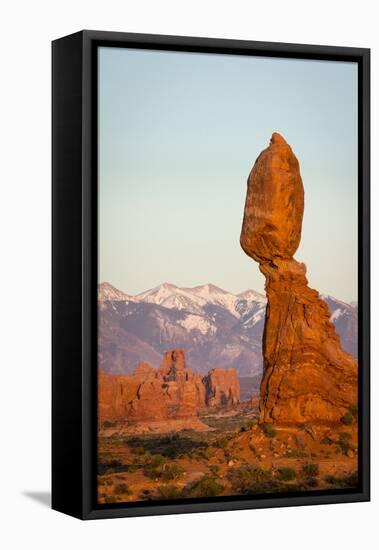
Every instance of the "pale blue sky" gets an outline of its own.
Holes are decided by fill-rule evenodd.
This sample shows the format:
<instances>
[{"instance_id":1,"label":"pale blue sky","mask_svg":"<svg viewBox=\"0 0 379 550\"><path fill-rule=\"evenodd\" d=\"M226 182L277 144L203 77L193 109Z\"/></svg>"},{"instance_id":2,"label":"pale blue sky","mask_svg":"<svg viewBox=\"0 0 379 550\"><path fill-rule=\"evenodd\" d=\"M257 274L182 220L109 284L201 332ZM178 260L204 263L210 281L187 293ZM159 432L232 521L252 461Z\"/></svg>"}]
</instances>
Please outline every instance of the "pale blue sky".
<instances>
[{"instance_id":1,"label":"pale blue sky","mask_svg":"<svg viewBox=\"0 0 379 550\"><path fill-rule=\"evenodd\" d=\"M257 156L268 144L273 130L281 133L291 146L299 160L305 191L305 206L302 239L296 258L307 264L310 286L346 301L357 300L357 67L354 63L149 51L102 47L99 51L99 281L108 281L125 292L135 294L166 281L182 286L192 286L210 282L235 293L251 288L263 292L264 279L256 263L244 254L239 243L248 174Z\"/></svg>"}]
</instances>

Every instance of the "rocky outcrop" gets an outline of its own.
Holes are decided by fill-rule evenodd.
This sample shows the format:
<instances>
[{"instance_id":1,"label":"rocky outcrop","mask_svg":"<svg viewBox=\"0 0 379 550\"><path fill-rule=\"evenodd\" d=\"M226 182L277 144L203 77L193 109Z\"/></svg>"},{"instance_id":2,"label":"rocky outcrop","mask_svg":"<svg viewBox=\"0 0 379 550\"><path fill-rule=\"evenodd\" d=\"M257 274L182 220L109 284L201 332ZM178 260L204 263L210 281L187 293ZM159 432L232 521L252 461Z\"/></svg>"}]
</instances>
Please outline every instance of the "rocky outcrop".
<instances>
[{"instance_id":1,"label":"rocky outcrop","mask_svg":"<svg viewBox=\"0 0 379 550\"><path fill-rule=\"evenodd\" d=\"M142 361L131 375L115 375L107 374L100 370L98 380L98 413L100 426L106 422L158 422L193 418L197 417L199 411L213 405L230 406L237 404L239 400L239 381L235 369L214 369L204 378L186 367L184 352L180 348L165 353L159 369L155 369Z\"/></svg>"},{"instance_id":2,"label":"rocky outcrop","mask_svg":"<svg viewBox=\"0 0 379 550\"><path fill-rule=\"evenodd\" d=\"M274 133L269 147L259 155L249 176L243 223L240 242L244 251L257 262L266 279L265 291L268 299L263 340L264 369L260 393L260 422L274 422L337 421L357 400L357 362L352 356L342 350L339 338L331 321L328 306L319 296L318 292L308 287L305 265L292 258L300 243L304 203L304 192L298 161L291 148L279 134Z\"/></svg>"},{"instance_id":3,"label":"rocky outcrop","mask_svg":"<svg viewBox=\"0 0 379 550\"><path fill-rule=\"evenodd\" d=\"M229 406L236 405L240 400L240 384L236 369L225 369L215 368L208 373L203 379L205 387L205 401L207 406Z\"/></svg>"}]
</instances>

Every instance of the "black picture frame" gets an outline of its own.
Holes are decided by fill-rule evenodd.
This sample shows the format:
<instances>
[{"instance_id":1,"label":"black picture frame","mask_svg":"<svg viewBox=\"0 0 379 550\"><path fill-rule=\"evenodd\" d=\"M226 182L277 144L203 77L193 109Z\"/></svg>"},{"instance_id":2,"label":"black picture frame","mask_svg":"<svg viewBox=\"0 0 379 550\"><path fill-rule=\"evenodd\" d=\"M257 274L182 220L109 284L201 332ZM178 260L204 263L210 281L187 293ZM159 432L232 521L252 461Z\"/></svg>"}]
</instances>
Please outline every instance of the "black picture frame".
<instances>
[{"instance_id":1,"label":"black picture frame","mask_svg":"<svg viewBox=\"0 0 379 550\"><path fill-rule=\"evenodd\" d=\"M52 508L81 519L89 519L290 506L366 501L370 499L370 198L370 49L359 48L152 35L84 30L52 42L52 173L53 193L52 200L53 222L52 279ZM166 50L181 52L198 52L325 60L353 61L358 64L359 106L358 137L358 226L359 304L358 319L359 395L359 487L353 490L313 491L309 493L228 497L161 502L98 505L96 501L97 381L96 355L97 331L97 47L104 46Z\"/></svg>"}]
</instances>

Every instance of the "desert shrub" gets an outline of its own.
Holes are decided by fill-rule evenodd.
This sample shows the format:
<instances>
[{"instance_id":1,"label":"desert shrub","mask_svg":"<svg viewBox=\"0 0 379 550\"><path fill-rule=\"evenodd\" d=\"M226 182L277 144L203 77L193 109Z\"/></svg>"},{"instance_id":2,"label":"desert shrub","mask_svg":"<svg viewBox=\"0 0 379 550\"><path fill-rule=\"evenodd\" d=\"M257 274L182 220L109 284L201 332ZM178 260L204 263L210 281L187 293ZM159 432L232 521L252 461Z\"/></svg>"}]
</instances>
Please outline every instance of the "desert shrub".
<instances>
[{"instance_id":1,"label":"desert shrub","mask_svg":"<svg viewBox=\"0 0 379 550\"><path fill-rule=\"evenodd\" d=\"M253 426L257 424L257 419L251 419L246 421L245 425L247 429L251 429Z\"/></svg>"},{"instance_id":2,"label":"desert shrub","mask_svg":"<svg viewBox=\"0 0 379 550\"><path fill-rule=\"evenodd\" d=\"M349 442L351 438L351 434L345 432L341 432L339 435L339 439L337 442L338 447L343 454L347 455L347 454L349 450L353 450L354 448Z\"/></svg>"},{"instance_id":3,"label":"desert shrub","mask_svg":"<svg viewBox=\"0 0 379 550\"><path fill-rule=\"evenodd\" d=\"M304 451L293 449L291 449L286 451L286 455L285 456L289 458L304 458L308 456L308 453Z\"/></svg>"},{"instance_id":4,"label":"desert shrub","mask_svg":"<svg viewBox=\"0 0 379 550\"><path fill-rule=\"evenodd\" d=\"M150 500L153 498L153 494L151 490L149 489L144 489L140 492L139 497L142 500Z\"/></svg>"},{"instance_id":5,"label":"desert shrub","mask_svg":"<svg viewBox=\"0 0 379 550\"><path fill-rule=\"evenodd\" d=\"M239 493L249 493L255 490L257 484L271 480L272 476L271 472L260 467L247 464L243 464L236 468L229 470L228 477L234 490Z\"/></svg>"},{"instance_id":6,"label":"desert shrub","mask_svg":"<svg viewBox=\"0 0 379 550\"><path fill-rule=\"evenodd\" d=\"M116 459L114 459L107 462L98 462L98 475L103 475L116 473L129 472L134 472L143 466L140 459L135 461L131 464L126 464Z\"/></svg>"},{"instance_id":7,"label":"desert shrub","mask_svg":"<svg viewBox=\"0 0 379 550\"><path fill-rule=\"evenodd\" d=\"M333 440L328 436L326 436L319 442L323 445L331 445L333 442Z\"/></svg>"},{"instance_id":8,"label":"desert shrub","mask_svg":"<svg viewBox=\"0 0 379 550\"><path fill-rule=\"evenodd\" d=\"M291 481L295 479L296 477L296 470L292 468L289 467L279 468L276 478L280 481Z\"/></svg>"},{"instance_id":9,"label":"desert shrub","mask_svg":"<svg viewBox=\"0 0 379 550\"><path fill-rule=\"evenodd\" d=\"M163 485L158 488L158 497L165 500L170 499L176 499L181 497L181 491L174 485Z\"/></svg>"},{"instance_id":10,"label":"desert shrub","mask_svg":"<svg viewBox=\"0 0 379 550\"><path fill-rule=\"evenodd\" d=\"M131 448L131 452L136 455L140 455L138 456L144 455L147 451L144 447L140 446L138 447L133 447Z\"/></svg>"},{"instance_id":11,"label":"desert shrub","mask_svg":"<svg viewBox=\"0 0 379 550\"><path fill-rule=\"evenodd\" d=\"M239 431L242 433L247 431L247 430L246 426L241 426Z\"/></svg>"},{"instance_id":12,"label":"desert shrub","mask_svg":"<svg viewBox=\"0 0 379 550\"><path fill-rule=\"evenodd\" d=\"M264 424L263 429L263 431L266 436L267 437L271 438L276 436L277 433L275 429L272 424Z\"/></svg>"},{"instance_id":13,"label":"desert shrub","mask_svg":"<svg viewBox=\"0 0 379 550\"><path fill-rule=\"evenodd\" d=\"M124 495L131 495L132 493L132 492L129 487L126 483L118 483L114 488L114 492L117 493L121 493Z\"/></svg>"},{"instance_id":14,"label":"desert shrub","mask_svg":"<svg viewBox=\"0 0 379 550\"><path fill-rule=\"evenodd\" d=\"M313 488L318 486L318 479L315 477L310 476L310 477L306 479L304 483L306 489L307 488Z\"/></svg>"},{"instance_id":15,"label":"desert shrub","mask_svg":"<svg viewBox=\"0 0 379 550\"><path fill-rule=\"evenodd\" d=\"M157 478L161 476L163 471L163 468L165 464L165 458L161 455L157 454L155 455L151 455L146 463L144 467L144 476L151 478Z\"/></svg>"},{"instance_id":16,"label":"desert shrub","mask_svg":"<svg viewBox=\"0 0 379 550\"><path fill-rule=\"evenodd\" d=\"M116 503L117 501L117 497L116 497L112 495L106 495L104 498L105 502L108 503Z\"/></svg>"},{"instance_id":17,"label":"desert shrub","mask_svg":"<svg viewBox=\"0 0 379 550\"><path fill-rule=\"evenodd\" d=\"M349 409L350 414L351 413L354 418L356 418L358 417L358 413L359 409L358 408L358 404L354 404L356 405L352 405Z\"/></svg>"},{"instance_id":18,"label":"desert shrub","mask_svg":"<svg viewBox=\"0 0 379 550\"><path fill-rule=\"evenodd\" d=\"M213 476L206 475L200 480L190 489L189 496L194 498L205 497L214 497L219 495L223 490L223 486L215 480Z\"/></svg>"},{"instance_id":19,"label":"desert shrub","mask_svg":"<svg viewBox=\"0 0 379 550\"><path fill-rule=\"evenodd\" d=\"M337 479L337 477L330 474L326 475L325 474L324 478L323 478L326 483L334 485L336 483Z\"/></svg>"},{"instance_id":20,"label":"desert shrub","mask_svg":"<svg viewBox=\"0 0 379 550\"><path fill-rule=\"evenodd\" d=\"M257 454L257 450L255 446L251 443L250 442L249 447L250 451L254 453L255 454Z\"/></svg>"},{"instance_id":21,"label":"desert shrub","mask_svg":"<svg viewBox=\"0 0 379 550\"><path fill-rule=\"evenodd\" d=\"M354 417L350 411L348 411L341 417L340 421L345 425L349 425L353 424L354 420Z\"/></svg>"},{"instance_id":22,"label":"desert shrub","mask_svg":"<svg viewBox=\"0 0 379 550\"><path fill-rule=\"evenodd\" d=\"M107 420L106 419L103 423L103 425L105 428L114 427L116 426L116 422L111 421Z\"/></svg>"},{"instance_id":23,"label":"desert shrub","mask_svg":"<svg viewBox=\"0 0 379 550\"><path fill-rule=\"evenodd\" d=\"M220 438L215 441L214 440L213 446L217 448L224 449L227 447L228 442L228 438L227 437L223 437L221 438Z\"/></svg>"},{"instance_id":24,"label":"desert shrub","mask_svg":"<svg viewBox=\"0 0 379 550\"><path fill-rule=\"evenodd\" d=\"M175 464L166 464L163 468L161 475L161 477L164 481L168 481L173 480L177 478L185 472L185 469L181 466L177 464L173 463Z\"/></svg>"},{"instance_id":25,"label":"desert shrub","mask_svg":"<svg viewBox=\"0 0 379 550\"><path fill-rule=\"evenodd\" d=\"M304 464L302 468L302 470L303 474L310 477L314 477L318 475L319 473L319 465L315 463L310 463L308 464Z\"/></svg>"},{"instance_id":26,"label":"desert shrub","mask_svg":"<svg viewBox=\"0 0 379 550\"><path fill-rule=\"evenodd\" d=\"M104 484L107 486L112 486L114 483L112 479L108 479L104 481Z\"/></svg>"},{"instance_id":27,"label":"desert shrub","mask_svg":"<svg viewBox=\"0 0 379 550\"><path fill-rule=\"evenodd\" d=\"M331 475L327 475L323 478L325 482L338 488L347 488L356 487L358 484L358 476L357 472L354 472L345 476L339 477Z\"/></svg>"},{"instance_id":28,"label":"desert shrub","mask_svg":"<svg viewBox=\"0 0 379 550\"><path fill-rule=\"evenodd\" d=\"M211 464L209 467L211 472L213 475L217 475L218 474L220 470L220 466L216 464Z\"/></svg>"}]
</instances>

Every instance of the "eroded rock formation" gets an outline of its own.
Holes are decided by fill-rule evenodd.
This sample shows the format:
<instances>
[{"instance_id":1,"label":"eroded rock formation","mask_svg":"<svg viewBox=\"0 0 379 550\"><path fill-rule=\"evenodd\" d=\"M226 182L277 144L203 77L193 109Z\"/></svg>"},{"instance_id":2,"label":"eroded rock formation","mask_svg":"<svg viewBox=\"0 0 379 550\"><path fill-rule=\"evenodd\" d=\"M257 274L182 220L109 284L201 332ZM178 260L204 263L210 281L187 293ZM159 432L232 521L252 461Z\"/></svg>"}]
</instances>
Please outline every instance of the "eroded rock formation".
<instances>
[{"instance_id":1,"label":"eroded rock formation","mask_svg":"<svg viewBox=\"0 0 379 550\"><path fill-rule=\"evenodd\" d=\"M273 133L269 147L259 155L249 176L243 223L240 242L244 251L257 262L266 279L265 288L268 300L263 339L264 371L261 385L260 406L260 422L276 422L337 421L357 400L357 362L352 356L342 350L327 305L319 296L318 292L308 287L305 265L292 258L300 243L304 204L304 191L298 161L291 148L279 134Z\"/></svg>"},{"instance_id":2,"label":"eroded rock formation","mask_svg":"<svg viewBox=\"0 0 379 550\"><path fill-rule=\"evenodd\" d=\"M107 374L100 370L98 380L98 408L100 425L107 421L116 422L160 422L166 420L185 419L197 417L199 411L211 406L231 406L237 404L240 398L239 380L235 369L214 369L204 378L186 367L184 352L180 348L165 353L160 367L156 370L142 361L132 375L117 375Z\"/></svg>"},{"instance_id":3,"label":"eroded rock formation","mask_svg":"<svg viewBox=\"0 0 379 550\"><path fill-rule=\"evenodd\" d=\"M205 387L205 401L207 406L229 406L236 405L240 400L240 382L236 370L232 368L230 369L223 369L215 368L208 373L203 379Z\"/></svg>"}]
</instances>

